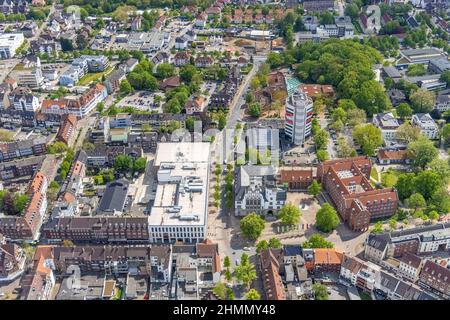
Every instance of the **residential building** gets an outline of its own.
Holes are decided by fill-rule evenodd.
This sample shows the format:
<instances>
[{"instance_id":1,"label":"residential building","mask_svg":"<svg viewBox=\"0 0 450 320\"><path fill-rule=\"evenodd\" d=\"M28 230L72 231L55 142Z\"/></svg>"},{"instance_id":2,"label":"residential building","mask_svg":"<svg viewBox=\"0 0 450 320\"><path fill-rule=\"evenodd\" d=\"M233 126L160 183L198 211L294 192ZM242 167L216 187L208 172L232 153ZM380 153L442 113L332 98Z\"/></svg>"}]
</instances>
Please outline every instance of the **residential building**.
<instances>
[{"instance_id":1,"label":"residential building","mask_svg":"<svg viewBox=\"0 0 450 320\"><path fill-rule=\"evenodd\" d=\"M392 113L393 112L390 112L386 113L379 113L373 116L373 124L378 128L381 130L381 134L384 141L396 140L396 132L400 125L397 119Z\"/></svg>"},{"instance_id":2,"label":"residential building","mask_svg":"<svg viewBox=\"0 0 450 320\"><path fill-rule=\"evenodd\" d=\"M342 252L340 252L333 248L318 248L313 250L314 257L313 258L313 267L312 272L340 272L343 256Z\"/></svg>"},{"instance_id":3,"label":"residential building","mask_svg":"<svg viewBox=\"0 0 450 320\"><path fill-rule=\"evenodd\" d=\"M341 278L347 281L352 285L356 285L359 272L363 269L365 265L364 261L363 261L356 257L352 257L345 254L344 254L342 258L342 260L340 272L340 278Z\"/></svg>"},{"instance_id":4,"label":"residential building","mask_svg":"<svg viewBox=\"0 0 450 320\"><path fill-rule=\"evenodd\" d=\"M13 58L16 54L16 50L21 46L25 39L23 33L4 33L0 34L0 59L8 59Z\"/></svg>"},{"instance_id":5,"label":"residential building","mask_svg":"<svg viewBox=\"0 0 450 320\"><path fill-rule=\"evenodd\" d=\"M253 212L263 215L274 215L285 204L287 196L286 191L280 187L277 186L276 173L275 167L269 166L256 166L251 165L247 166L240 166L238 169L237 176L235 182L235 215L239 216L243 216Z\"/></svg>"},{"instance_id":6,"label":"residential building","mask_svg":"<svg viewBox=\"0 0 450 320\"><path fill-rule=\"evenodd\" d=\"M76 242L85 242L96 241L96 243L121 242L137 243L148 242L149 238L148 219L143 217L136 218L124 217L82 217L55 218L51 219L47 224L43 226L43 235L51 242L60 242L64 240L70 240Z\"/></svg>"},{"instance_id":7,"label":"residential building","mask_svg":"<svg viewBox=\"0 0 450 320\"><path fill-rule=\"evenodd\" d=\"M319 19L315 16L304 16L303 18L302 16L302 21L307 31L316 31L316 30L319 25Z\"/></svg>"},{"instance_id":8,"label":"residential building","mask_svg":"<svg viewBox=\"0 0 450 320\"><path fill-rule=\"evenodd\" d=\"M419 278L419 276L421 269L423 265L423 261L421 258L414 254L407 252L406 251L399 259L400 263L398 269L398 273L405 278L413 282L414 284Z\"/></svg>"},{"instance_id":9,"label":"residential building","mask_svg":"<svg viewBox=\"0 0 450 320\"><path fill-rule=\"evenodd\" d=\"M175 49L184 50L188 47L188 39L186 37L182 36L180 37L176 37L175 40Z\"/></svg>"},{"instance_id":10,"label":"residential building","mask_svg":"<svg viewBox=\"0 0 450 320\"><path fill-rule=\"evenodd\" d=\"M429 62L428 67L428 71L431 71L429 72L440 74L446 71L450 70L450 61L446 58L442 58L438 59L431 59Z\"/></svg>"},{"instance_id":11,"label":"residential building","mask_svg":"<svg viewBox=\"0 0 450 320\"><path fill-rule=\"evenodd\" d=\"M18 240L33 241L38 239L40 234L40 229L47 206L46 189L47 191L47 178L40 172L36 173L29 186L28 191L30 199L22 214L15 216L4 216L0 217L0 233L3 234L5 238L13 240Z\"/></svg>"},{"instance_id":12,"label":"residential building","mask_svg":"<svg viewBox=\"0 0 450 320\"><path fill-rule=\"evenodd\" d=\"M285 125L285 135L288 141L296 145L302 145L311 134L311 124L313 113L313 100L305 94L302 90L298 89L289 95L286 102Z\"/></svg>"},{"instance_id":13,"label":"residential building","mask_svg":"<svg viewBox=\"0 0 450 320\"><path fill-rule=\"evenodd\" d=\"M0 282L11 282L22 274L25 266L26 256L22 248L18 245L13 243L9 243L5 244L0 243Z\"/></svg>"},{"instance_id":14,"label":"residential building","mask_svg":"<svg viewBox=\"0 0 450 320\"><path fill-rule=\"evenodd\" d=\"M450 92L446 91L442 91L444 92L439 92L436 98L436 100L434 108L435 109L442 113L448 111L450 108Z\"/></svg>"},{"instance_id":15,"label":"residential building","mask_svg":"<svg viewBox=\"0 0 450 320\"><path fill-rule=\"evenodd\" d=\"M283 167L280 171L280 184L287 184L289 190L306 190L313 180L313 173L312 169L309 169L301 167Z\"/></svg>"},{"instance_id":16,"label":"residential building","mask_svg":"<svg viewBox=\"0 0 450 320\"><path fill-rule=\"evenodd\" d=\"M422 134L423 134L428 138L433 140L438 138L439 136L439 129L437 125L433 119L430 115L431 114L423 113L418 113L413 115L411 120L411 124L419 127Z\"/></svg>"},{"instance_id":17,"label":"residential building","mask_svg":"<svg viewBox=\"0 0 450 320\"><path fill-rule=\"evenodd\" d=\"M102 197L98 208L97 213L101 215L107 215L120 216L124 213L125 207L128 197L128 192L129 182L124 179L119 180L108 183Z\"/></svg>"},{"instance_id":18,"label":"residential building","mask_svg":"<svg viewBox=\"0 0 450 320\"><path fill-rule=\"evenodd\" d=\"M120 82L126 78L126 74L124 70L120 68L118 69L113 71L109 74L106 77L104 84L107 90L107 93L110 94L120 89Z\"/></svg>"},{"instance_id":19,"label":"residential building","mask_svg":"<svg viewBox=\"0 0 450 320\"><path fill-rule=\"evenodd\" d=\"M190 54L186 52L177 52L174 57L174 64L179 67L180 67L189 63L190 61Z\"/></svg>"},{"instance_id":20,"label":"residential building","mask_svg":"<svg viewBox=\"0 0 450 320\"><path fill-rule=\"evenodd\" d=\"M330 0L303 0L303 7L305 11L309 13L318 12L323 13L321 12L326 12L330 10L334 10L334 1Z\"/></svg>"},{"instance_id":21,"label":"residential building","mask_svg":"<svg viewBox=\"0 0 450 320\"><path fill-rule=\"evenodd\" d=\"M186 114L191 114L201 112L203 112L206 106L206 100L204 97L200 96L196 96L187 101L186 106L185 105Z\"/></svg>"},{"instance_id":22,"label":"residential building","mask_svg":"<svg viewBox=\"0 0 450 320\"><path fill-rule=\"evenodd\" d=\"M397 106L401 103L403 103L407 101L406 96L401 90L397 89L390 89L387 91L388 95L388 96L393 106Z\"/></svg>"},{"instance_id":23,"label":"residential building","mask_svg":"<svg viewBox=\"0 0 450 320\"><path fill-rule=\"evenodd\" d=\"M427 288L430 288L435 291L440 293L442 295L447 299L450 297L450 269L440 265L428 259L423 266L422 270L419 277L419 284Z\"/></svg>"},{"instance_id":24,"label":"residential building","mask_svg":"<svg viewBox=\"0 0 450 320\"><path fill-rule=\"evenodd\" d=\"M48 300L56 283L56 280L54 272L55 268L52 257L53 255L53 251L51 246L38 246L36 250L33 258L31 271L26 274L21 278L20 285L22 289L20 293L20 300Z\"/></svg>"},{"instance_id":25,"label":"residential building","mask_svg":"<svg viewBox=\"0 0 450 320\"><path fill-rule=\"evenodd\" d=\"M76 116L70 114L66 114L61 117L62 121L55 139L64 143L68 146L72 144L75 132L76 132L77 119Z\"/></svg>"},{"instance_id":26,"label":"residential building","mask_svg":"<svg viewBox=\"0 0 450 320\"><path fill-rule=\"evenodd\" d=\"M0 162L8 161L33 155L35 156L42 155L46 152L47 142L44 138L33 138L35 139L21 140L13 142L8 142L0 143Z\"/></svg>"},{"instance_id":27,"label":"residential building","mask_svg":"<svg viewBox=\"0 0 450 320\"><path fill-rule=\"evenodd\" d=\"M377 158L379 163L383 165L398 164L409 164L411 160L410 159L407 150L397 150L379 149L377 153Z\"/></svg>"},{"instance_id":28,"label":"residential building","mask_svg":"<svg viewBox=\"0 0 450 320\"><path fill-rule=\"evenodd\" d=\"M418 255L430 254L439 250L450 250L450 223L437 223L439 224L412 228L409 229L373 235L369 235L365 244L365 257L377 263L390 257L400 257L407 252Z\"/></svg>"},{"instance_id":29,"label":"residential building","mask_svg":"<svg viewBox=\"0 0 450 320\"><path fill-rule=\"evenodd\" d=\"M260 259L260 264L262 276L263 286L265 294L265 298L268 300L286 300L285 288L282 282L282 279L279 273L283 260L282 256L283 252L282 249L276 249L270 248L261 250L259 255Z\"/></svg>"},{"instance_id":30,"label":"residential building","mask_svg":"<svg viewBox=\"0 0 450 320\"><path fill-rule=\"evenodd\" d=\"M195 59L195 65L197 68L201 68L208 67L212 66L214 62L214 60L212 57L208 56L200 56Z\"/></svg>"},{"instance_id":31,"label":"residential building","mask_svg":"<svg viewBox=\"0 0 450 320\"><path fill-rule=\"evenodd\" d=\"M38 97L34 96L29 88L19 87L12 91L9 95L10 106L17 111L21 111L36 112L40 107L40 103Z\"/></svg>"},{"instance_id":32,"label":"residential building","mask_svg":"<svg viewBox=\"0 0 450 320\"><path fill-rule=\"evenodd\" d=\"M57 100L47 99L42 102L41 112L45 114L71 114L76 116L79 118L83 118L95 109L98 104L104 100L107 96L107 90L105 86L98 83L91 88L87 90L79 96L67 96L61 99Z\"/></svg>"},{"instance_id":33,"label":"residential building","mask_svg":"<svg viewBox=\"0 0 450 320\"><path fill-rule=\"evenodd\" d=\"M206 235L209 183L210 147L209 143L195 142L178 142L176 143L159 143L157 147L154 169L157 180L156 193L149 217L150 242L154 243L179 241L195 243L202 242Z\"/></svg>"},{"instance_id":34,"label":"residential building","mask_svg":"<svg viewBox=\"0 0 450 320\"><path fill-rule=\"evenodd\" d=\"M317 171L317 178L334 203L341 217L349 226L352 230L363 230L368 228L371 219L390 216L396 213L398 205L398 196L395 188L374 189L369 180L372 166L370 160L366 157L355 157L343 159L326 161L318 164Z\"/></svg>"}]
</instances>

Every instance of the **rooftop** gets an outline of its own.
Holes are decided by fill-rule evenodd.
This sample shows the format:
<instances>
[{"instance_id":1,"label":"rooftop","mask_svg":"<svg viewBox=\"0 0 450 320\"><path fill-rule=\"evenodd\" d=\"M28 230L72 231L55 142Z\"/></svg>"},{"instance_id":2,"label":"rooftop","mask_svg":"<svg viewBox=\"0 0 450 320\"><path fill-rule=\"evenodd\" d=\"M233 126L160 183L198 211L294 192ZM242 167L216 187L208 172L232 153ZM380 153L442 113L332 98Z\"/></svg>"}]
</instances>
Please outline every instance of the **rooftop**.
<instances>
[{"instance_id":1,"label":"rooftop","mask_svg":"<svg viewBox=\"0 0 450 320\"><path fill-rule=\"evenodd\" d=\"M156 152L155 166L159 167L157 175L158 182L155 199L149 218L149 225L204 225L206 220L208 196L208 179L209 166L210 144L199 142L183 142L179 143L159 143Z\"/></svg>"}]
</instances>

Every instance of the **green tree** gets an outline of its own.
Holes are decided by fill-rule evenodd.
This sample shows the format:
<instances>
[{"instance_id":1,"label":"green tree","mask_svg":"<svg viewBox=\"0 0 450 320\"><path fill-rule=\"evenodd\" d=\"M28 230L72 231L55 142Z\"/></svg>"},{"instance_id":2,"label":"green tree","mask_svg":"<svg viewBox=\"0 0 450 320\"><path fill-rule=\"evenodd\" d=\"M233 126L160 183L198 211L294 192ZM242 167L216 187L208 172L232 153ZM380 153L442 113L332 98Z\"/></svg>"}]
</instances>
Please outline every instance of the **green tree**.
<instances>
[{"instance_id":1,"label":"green tree","mask_svg":"<svg viewBox=\"0 0 450 320\"><path fill-rule=\"evenodd\" d=\"M403 140L409 143L410 142L418 140L422 135L422 134L419 127L417 126L413 126L407 122L405 122L397 129L395 134L397 139L402 140Z\"/></svg>"},{"instance_id":2,"label":"green tree","mask_svg":"<svg viewBox=\"0 0 450 320\"><path fill-rule=\"evenodd\" d=\"M213 289L213 293L219 298L222 300L225 300L227 296L227 289L224 283L218 282Z\"/></svg>"},{"instance_id":3,"label":"green tree","mask_svg":"<svg viewBox=\"0 0 450 320\"><path fill-rule=\"evenodd\" d=\"M235 269L235 276L238 281L244 284L244 285L247 289L249 286L257 277L255 266L247 260L246 262L241 256L241 262Z\"/></svg>"},{"instance_id":4,"label":"green tree","mask_svg":"<svg viewBox=\"0 0 450 320\"><path fill-rule=\"evenodd\" d=\"M444 71L440 76L440 80L446 83L447 84L447 88L450 84L450 71L446 70L448 71Z\"/></svg>"},{"instance_id":5,"label":"green tree","mask_svg":"<svg viewBox=\"0 0 450 320\"><path fill-rule=\"evenodd\" d=\"M328 290L326 286L322 284L318 283L314 283L316 284L313 284L313 289L315 297L315 300L328 300L329 298Z\"/></svg>"},{"instance_id":6,"label":"green tree","mask_svg":"<svg viewBox=\"0 0 450 320\"><path fill-rule=\"evenodd\" d=\"M261 234L265 227L265 223L263 218L262 218L256 213L251 213L246 216L240 221L240 227L244 236L252 240L254 240L258 238Z\"/></svg>"},{"instance_id":7,"label":"green tree","mask_svg":"<svg viewBox=\"0 0 450 320\"><path fill-rule=\"evenodd\" d=\"M142 173L144 172L146 168L146 164L147 162L146 158L142 157L141 157L137 159L136 160L133 165L133 171L136 172Z\"/></svg>"},{"instance_id":8,"label":"green tree","mask_svg":"<svg viewBox=\"0 0 450 320\"><path fill-rule=\"evenodd\" d=\"M318 160L322 162L328 160L329 160L330 157L329 156L328 152L325 150L319 150L316 152L317 158Z\"/></svg>"},{"instance_id":9,"label":"green tree","mask_svg":"<svg viewBox=\"0 0 450 320\"><path fill-rule=\"evenodd\" d=\"M375 234L380 233L384 232L383 231L383 223L380 221L379 221L375 223L374 227L371 231L371 233Z\"/></svg>"},{"instance_id":10,"label":"green tree","mask_svg":"<svg viewBox=\"0 0 450 320\"><path fill-rule=\"evenodd\" d=\"M416 184L415 179L415 175L412 173L403 173L398 176L398 179L396 184L395 185L398 195L401 200L408 198L414 193Z\"/></svg>"},{"instance_id":11,"label":"green tree","mask_svg":"<svg viewBox=\"0 0 450 320\"><path fill-rule=\"evenodd\" d=\"M231 261L229 257L227 256L225 256L223 264L224 266L224 268L229 269L231 266Z\"/></svg>"},{"instance_id":12,"label":"green tree","mask_svg":"<svg viewBox=\"0 0 450 320\"><path fill-rule=\"evenodd\" d=\"M381 130L372 124L362 124L355 127L353 131L353 136L357 144L361 146L362 150L365 155L373 156L375 153L375 149L382 145L383 141L381 134Z\"/></svg>"},{"instance_id":13,"label":"green tree","mask_svg":"<svg viewBox=\"0 0 450 320\"><path fill-rule=\"evenodd\" d=\"M353 128L359 124L366 123L366 114L364 110L357 108L353 108L355 109L348 109L347 112L347 122L348 126Z\"/></svg>"},{"instance_id":14,"label":"green tree","mask_svg":"<svg viewBox=\"0 0 450 320\"><path fill-rule=\"evenodd\" d=\"M434 193L431 198L430 202L434 209L443 214L450 212L450 196L448 192L445 187L441 188L435 192Z\"/></svg>"},{"instance_id":15,"label":"green tree","mask_svg":"<svg viewBox=\"0 0 450 320\"><path fill-rule=\"evenodd\" d=\"M416 141L414 141L409 144L407 149L409 157L411 158L413 167L418 168L424 170L429 163L435 159L438 155L438 151L437 149L430 140L423 136Z\"/></svg>"},{"instance_id":16,"label":"green tree","mask_svg":"<svg viewBox=\"0 0 450 320\"><path fill-rule=\"evenodd\" d=\"M125 79L120 82L120 92L124 94L129 94L133 92L133 88L132 87L128 81L129 80Z\"/></svg>"},{"instance_id":17,"label":"green tree","mask_svg":"<svg viewBox=\"0 0 450 320\"><path fill-rule=\"evenodd\" d=\"M412 108L406 103L400 103L397 108L397 115L403 120L411 116L413 112Z\"/></svg>"},{"instance_id":18,"label":"green tree","mask_svg":"<svg viewBox=\"0 0 450 320\"><path fill-rule=\"evenodd\" d=\"M308 193L314 196L317 196L321 191L321 185L316 181L318 180L314 179L308 188Z\"/></svg>"},{"instance_id":19,"label":"green tree","mask_svg":"<svg viewBox=\"0 0 450 320\"><path fill-rule=\"evenodd\" d=\"M156 68L156 76L161 79L164 79L172 76L175 75L175 68L173 65L166 63L160 63Z\"/></svg>"},{"instance_id":20,"label":"green tree","mask_svg":"<svg viewBox=\"0 0 450 320\"><path fill-rule=\"evenodd\" d=\"M314 135L314 139L315 145L317 150L324 149L326 149L329 138L329 136L328 132L322 129L321 129Z\"/></svg>"},{"instance_id":21,"label":"green tree","mask_svg":"<svg viewBox=\"0 0 450 320\"><path fill-rule=\"evenodd\" d=\"M336 211L330 204L326 203L318 210L318 211L316 215L316 224L319 229L320 230L324 232L329 232L333 230L339 225L340 221Z\"/></svg>"},{"instance_id":22,"label":"green tree","mask_svg":"<svg viewBox=\"0 0 450 320\"><path fill-rule=\"evenodd\" d=\"M66 152L68 149L67 145L64 143L60 141L56 141L49 146L47 150L49 154L60 154Z\"/></svg>"},{"instance_id":23,"label":"green tree","mask_svg":"<svg viewBox=\"0 0 450 320\"><path fill-rule=\"evenodd\" d=\"M289 203L287 203L280 209L278 213L278 217L283 225L288 225L290 226L298 224L300 219L301 213L299 208L293 204Z\"/></svg>"},{"instance_id":24,"label":"green tree","mask_svg":"<svg viewBox=\"0 0 450 320\"><path fill-rule=\"evenodd\" d=\"M259 253L264 249L268 249L269 248L269 244L266 240L262 240L258 242L256 246L256 252Z\"/></svg>"},{"instance_id":25,"label":"green tree","mask_svg":"<svg viewBox=\"0 0 450 320\"><path fill-rule=\"evenodd\" d=\"M415 180L416 184L416 188L417 192L421 194L426 200L430 199L435 192L437 192L442 185L442 181L438 174L432 171L428 170L427 171L423 171L418 174Z\"/></svg>"},{"instance_id":26,"label":"green tree","mask_svg":"<svg viewBox=\"0 0 450 320\"><path fill-rule=\"evenodd\" d=\"M438 220L440 216L438 212L435 210L433 210L428 213L428 217L432 220Z\"/></svg>"},{"instance_id":27,"label":"green tree","mask_svg":"<svg viewBox=\"0 0 450 320\"><path fill-rule=\"evenodd\" d=\"M334 246L334 244L332 242L328 241L319 234L317 233L315 233L306 241L302 244L302 247L305 248L333 248Z\"/></svg>"},{"instance_id":28,"label":"green tree","mask_svg":"<svg viewBox=\"0 0 450 320\"><path fill-rule=\"evenodd\" d=\"M450 124L448 123L446 124L445 124L442 130L442 137L446 146L449 147L450 145Z\"/></svg>"},{"instance_id":29,"label":"green tree","mask_svg":"<svg viewBox=\"0 0 450 320\"><path fill-rule=\"evenodd\" d=\"M338 107L334 109L331 114L333 121L340 121L343 123L345 123L346 122L347 114L345 110L341 107Z\"/></svg>"},{"instance_id":30,"label":"green tree","mask_svg":"<svg viewBox=\"0 0 450 320\"><path fill-rule=\"evenodd\" d=\"M408 207L414 209L416 212L417 210L417 209L426 207L426 201L422 195L418 193L413 193L406 201L406 203Z\"/></svg>"},{"instance_id":31,"label":"green tree","mask_svg":"<svg viewBox=\"0 0 450 320\"><path fill-rule=\"evenodd\" d=\"M259 103L253 103L249 105L249 114L254 117L259 117L261 114L261 108Z\"/></svg>"},{"instance_id":32,"label":"green tree","mask_svg":"<svg viewBox=\"0 0 450 320\"><path fill-rule=\"evenodd\" d=\"M276 238L270 238L268 244L269 248L274 248L278 249L282 248L282 244L280 240Z\"/></svg>"},{"instance_id":33,"label":"green tree","mask_svg":"<svg viewBox=\"0 0 450 320\"><path fill-rule=\"evenodd\" d=\"M133 160L130 156L126 155L119 155L115 157L114 162L114 167L117 171L122 172L128 172L132 170L133 168Z\"/></svg>"},{"instance_id":34,"label":"green tree","mask_svg":"<svg viewBox=\"0 0 450 320\"><path fill-rule=\"evenodd\" d=\"M261 297L259 293L256 289L250 289L245 295L245 299L248 300L260 300Z\"/></svg>"},{"instance_id":35,"label":"green tree","mask_svg":"<svg viewBox=\"0 0 450 320\"><path fill-rule=\"evenodd\" d=\"M425 75L427 71L426 70L424 65L422 64L412 64L408 66L407 75L412 77L415 76L421 76Z\"/></svg>"},{"instance_id":36,"label":"green tree","mask_svg":"<svg viewBox=\"0 0 450 320\"><path fill-rule=\"evenodd\" d=\"M416 113L427 113L431 112L435 104L435 93L424 89L418 89L418 90L412 93L410 97L410 99L413 108Z\"/></svg>"},{"instance_id":37,"label":"green tree","mask_svg":"<svg viewBox=\"0 0 450 320\"><path fill-rule=\"evenodd\" d=\"M377 113L387 110L390 106L389 101L381 85L377 81L373 80L370 80L362 83L361 88L357 92L354 99L357 105L365 110L368 116L371 116Z\"/></svg>"}]
</instances>

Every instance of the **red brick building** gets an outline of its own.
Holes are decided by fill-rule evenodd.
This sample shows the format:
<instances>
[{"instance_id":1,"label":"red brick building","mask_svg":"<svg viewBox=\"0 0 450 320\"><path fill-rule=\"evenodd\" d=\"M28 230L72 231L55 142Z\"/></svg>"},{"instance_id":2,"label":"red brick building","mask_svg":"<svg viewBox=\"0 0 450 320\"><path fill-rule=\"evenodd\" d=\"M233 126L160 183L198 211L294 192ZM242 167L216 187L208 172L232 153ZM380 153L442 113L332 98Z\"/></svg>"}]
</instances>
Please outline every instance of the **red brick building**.
<instances>
[{"instance_id":1,"label":"red brick building","mask_svg":"<svg viewBox=\"0 0 450 320\"><path fill-rule=\"evenodd\" d=\"M282 168L280 172L280 183L288 185L289 190L303 190L307 188L311 184L313 180L313 173L312 169L300 168Z\"/></svg>"},{"instance_id":2,"label":"red brick building","mask_svg":"<svg viewBox=\"0 0 450 320\"><path fill-rule=\"evenodd\" d=\"M349 226L352 230L367 230L371 219L375 218L391 216L396 213L398 204L398 196L396 190L393 188L375 189L370 183L370 174L372 166L370 160L366 157L357 157L327 161L319 164L317 168L317 178L332 199L338 211L342 218Z\"/></svg>"}]
</instances>

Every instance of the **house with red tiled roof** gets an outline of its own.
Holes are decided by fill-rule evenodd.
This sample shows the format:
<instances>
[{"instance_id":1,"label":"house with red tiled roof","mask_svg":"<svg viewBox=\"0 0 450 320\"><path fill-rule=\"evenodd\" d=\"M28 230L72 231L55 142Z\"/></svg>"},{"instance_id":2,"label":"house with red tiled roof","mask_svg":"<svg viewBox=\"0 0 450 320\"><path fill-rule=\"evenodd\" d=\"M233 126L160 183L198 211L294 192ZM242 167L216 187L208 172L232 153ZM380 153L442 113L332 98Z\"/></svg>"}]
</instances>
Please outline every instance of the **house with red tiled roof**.
<instances>
[{"instance_id":1,"label":"house with red tiled roof","mask_svg":"<svg viewBox=\"0 0 450 320\"><path fill-rule=\"evenodd\" d=\"M76 128L77 120L76 116L71 114L67 114L62 116L62 120L58 132L56 136L56 140L65 143L68 147L72 144L75 132L76 132Z\"/></svg>"},{"instance_id":2,"label":"house with red tiled roof","mask_svg":"<svg viewBox=\"0 0 450 320\"><path fill-rule=\"evenodd\" d=\"M266 296L266 300L286 300L285 290L280 273L280 268L283 262L283 249L276 249L270 248L261 250L259 255L260 259L260 265L264 290Z\"/></svg>"},{"instance_id":3,"label":"house with red tiled roof","mask_svg":"<svg viewBox=\"0 0 450 320\"><path fill-rule=\"evenodd\" d=\"M316 272L340 272L342 262L343 258L343 253L339 251L334 248L315 248L314 251L314 265L313 270Z\"/></svg>"},{"instance_id":4,"label":"house with red tiled roof","mask_svg":"<svg viewBox=\"0 0 450 320\"><path fill-rule=\"evenodd\" d=\"M0 234L3 234L5 238L13 240L35 240L39 238L39 231L43 221L43 218L47 208L47 202L46 193L48 182L46 177L41 172L37 172L30 183L28 190L29 200L24 210L19 215L13 216L4 216L0 217Z\"/></svg>"},{"instance_id":5,"label":"house with red tiled roof","mask_svg":"<svg viewBox=\"0 0 450 320\"><path fill-rule=\"evenodd\" d=\"M206 106L206 100L205 98L200 96L195 96L197 97L194 97L187 102L185 107L186 111L186 114L191 114L199 112L203 112Z\"/></svg>"},{"instance_id":6,"label":"house with red tiled roof","mask_svg":"<svg viewBox=\"0 0 450 320\"><path fill-rule=\"evenodd\" d=\"M384 149L380 149L377 153L377 158L379 163L383 165L396 164L409 164L412 160L409 158L407 150L396 150L392 151Z\"/></svg>"},{"instance_id":7,"label":"house with red tiled roof","mask_svg":"<svg viewBox=\"0 0 450 320\"><path fill-rule=\"evenodd\" d=\"M184 51L180 51L176 53L174 57L174 64L179 67L188 64L190 61L190 55L188 52Z\"/></svg>"},{"instance_id":8,"label":"house with red tiled roof","mask_svg":"<svg viewBox=\"0 0 450 320\"><path fill-rule=\"evenodd\" d=\"M164 91L176 88L180 86L181 84L181 77L176 75L165 79L161 82L160 87L160 89Z\"/></svg>"},{"instance_id":9,"label":"house with red tiled roof","mask_svg":"<svg viewBox=\"0 0 450 320\"><path fill-rule=\"evenodd\" d=\"M211 240L207 239L202 242L196 244L197 260L197 266L199 270L206 269L205 271L212 273L213 277L213 283L216 283L220 281L221 267L221 261L218 249L218 244L211 241Z\"/></svg>"},{"instance_id":10,"label":"house with red tiled roof","mask_svg":"<svg viewBox=\"0 0 450 320\"><path fill-rule=\"evenodd\" d=\"M306 190L313 180L313 172L311 168L297 167L285 167L280 169L280 180L279 178L281 184L287 184L290 191L291 190Z\"/></svg>"},{"instance_id":11,"label":"house with red tiled roof","mask_svg":"<svg viewBox=\"0 0 450 320\"><path fill-rule=\"evenodd\" d=\"M22 289L20 295L22 300L48 300L49 297L56 282L54 271L55 267L53 260L53 246L38 246L33 258L33 266L31 271L22 277L20 284Z\"/></svg>"}]
</instances>

